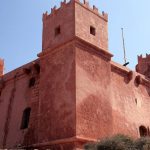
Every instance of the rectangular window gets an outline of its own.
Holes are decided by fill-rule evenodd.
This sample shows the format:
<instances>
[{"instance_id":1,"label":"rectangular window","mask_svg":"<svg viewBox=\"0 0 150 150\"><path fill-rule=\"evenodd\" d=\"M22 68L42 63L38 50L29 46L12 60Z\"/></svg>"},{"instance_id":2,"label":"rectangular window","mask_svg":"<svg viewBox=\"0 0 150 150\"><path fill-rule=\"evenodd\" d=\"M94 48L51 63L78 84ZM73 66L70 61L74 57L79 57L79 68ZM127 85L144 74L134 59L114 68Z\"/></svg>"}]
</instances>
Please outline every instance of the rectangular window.
<instances>
[{"instance_id":1,"label":"rectangular window","mask_svg":"<svg viewBox=\"0 0 150 150\"><path fill-rule=\"evenodd\" d=\"M32 108L26 108L23 112L22 120L21 125L22 126L19 128L24 129L28 128L30 115L31 109Z\"/></svg>"},{"instance_id":2,"label":"rectangular window","mask_svg":"<svg viewBox=\"0 0 150 150\"><path fill-rule=\"evenodd\" d=\"M29 88L34 86L36 81L34 77L32 77L29 81Z\"/></svg>"},{"instance_id":3,"label":"rectangular window","mask_svg":"<svg viewBox=\"0 0 150 150\"><path fill-rule=\"evenodd\" d=\"M61 29L60 26L59 26L55 28L55 36L59 35L61 33Z\"/></svg>"},{"instance_id":4,"label":"rectangular window","mask_svg":"<svg viewBox=\"0 0 150 150\"><path fill-rule=\"evenodd\" d=\"M96 29L92 26L90 26L90 34L94 35L95 37L96 33Z\"/></svg>"}]
</instances>

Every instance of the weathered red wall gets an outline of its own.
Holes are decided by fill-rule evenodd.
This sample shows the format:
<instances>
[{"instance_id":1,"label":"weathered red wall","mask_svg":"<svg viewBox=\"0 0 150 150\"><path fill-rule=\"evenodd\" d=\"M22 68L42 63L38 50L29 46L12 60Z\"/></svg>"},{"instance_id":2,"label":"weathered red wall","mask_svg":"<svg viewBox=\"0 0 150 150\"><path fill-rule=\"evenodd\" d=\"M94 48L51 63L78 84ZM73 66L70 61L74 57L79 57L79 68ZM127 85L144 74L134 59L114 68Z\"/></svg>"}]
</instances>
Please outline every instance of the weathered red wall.
<instances>
[{"instance_id":1,"label":"weathered red wall","mask_svg":"<svg viewBox=\"0 0 150 150\"><path fill-rule=\"evenodd\" d=\"M88 52L89 47L87 48L76 48L76 83L77 119L77 136L86 137L90 139L95 139L105 137L111 135L120 133L129 135L133 137L140 137L139 128L140 126L144 126L149 129L150 123L149 117L150 113L149 107L150 107L149 97L150 98L149 92L150 88L150 81L144 78L144 76L140 75L141 78L141 84L137 85L136 77L140 74L133 72L132 79L128 80L129 76L130 70L116 63L103 60L103 58Z\"/></svg>"},{"instance_id":2,"label":"weathered red wall","mask_svg":"<svg viewBox=\"0 0 150 150\"><path fill-rule=\"evenodd\" d=\"M37 77L36 84L32 89L28 87L30 76L25 74L23 70L22 69L33 65L30 63L15 70L3 76L2 75L1 81L5 82L4 83L4 87L2 89L0 99L0 112L1 116L0 117L1 121L0 130L1 134L0 135L0 146L1 148L5 147L10 148L16 147L19 145L28 144L26 137L30 132L30 131L33 127L32 126L33 122L35 125L36 123L34 120L38 114L35 110L35 106L36 106L38 100L36 95L35 94L36 85L38 84L38 78L40 77ZM31 113L30 120L29 128L25 130L20 130L21 125L22 117L24 109L28 107L31 107L32 109ZM33 138L27 139L33 142L32 140L34 137L33 133L29 136ZM35 127L34 125L34 129L36 129Z\"/></svg>"},{"instance_id":3,"label":"weathered red wall","mask_svg":"<svg viewBox=\"0 0 150 150\"><path fill-rule=\"evenodd\" d=\"M87 4L75 3L75 32L76 36L82 39L87 41L92 44L102 49L107 51L108 49L108 27L107 18L107 14L100 15L98 11L99 10L95 10L96 8L91 9L89 5ZM96 30L96 34L95 36L91 34L90 33L90 26L93 26Z\"/></svg>"},{"instance_id":4,"label":"weathered red wall","mask_svg":"<svg viewBox=\"0 0 150 150\"><path fill-rule=\"evenodd\" d=\"M40 59L41 71L40 76L34 73L33 62L5 75L1 78L6 83L1 92L0 105L0 122L1 120L0 129L0 147L12 148L21 144L22 146L33 145L36 147L51 147L51 149L59 149L61 146L65 149L72 149L76 147L80 147L87 141L95 140L95 139L119 133L123 133L135 137L139 137L139 126L143 125L148 128L150 123L149 117L150 113L149 106L149 81L142 75L134 72L129 81L129 76L130 70L120 65L110 61L111 55L105 51L98 49L92 45L79 39L75 40L59 48L40 54ZM28 129L22 130L20 128L23 110L27 107L31 107L31 115ZM28 86L29 80L32 76L36 76L36 83L34 87L30 88ZM25 73L23 68L32 68L33 72L29 75ZM137 85L136 77L140 75L141 77L141 81L139 85Z\"/></svg>"},{"instance_id":5,"label":"weathered red wall","mask_svg":"<svg viewBox=\"0 0 150 150\"><path fill-rule=\"evenodd\" d=\"M125 68L120 65L113 63L112 62L111 83L111 104L113 112L113 134L120 133L122 133L130 135L134 137L138 137L140 136L139 131L139 127L142 125L146 127L150 127L150 122L149 118L150 112L149 108L150 106L150 101L149 103L150 96L148 92L148 88L149 90L150 88L145 85L141 84L137 87L135 79L138 74L135 72L133 73L133 77L131 81L127 81L127 72L125 75L124 71L129 72L130 70ZM121 71L120 67L124 69ZM113 69L116 67L118 69Z\"/></svg>"},{"instance_id":6,"label":"weathered red wall","mask_svg":"<svg viewBox=\"0 0 150 150\"><path fill-rule=\"evenodd\" d=\"M75 120L76 116L75 111L76 106L75 103L75 54L74 47L73 43L69 43L57 49L50 51L46 54L42 54L40 57L41 61L41 68L40 89L40 122L39 141L42 142L46 142L59 139L68 138L75 136Z\"/></svg>"},{"instance_id":7,"label":"weathered red wall","mask_svg":"<svg viewBox=\"0 0 150 150\"><path fill-rule=\"evenodd\" d=\"M111 94L110 87L110 76L111 70L110 72L111 67L109 58L106 58L100 55L93 52L95 49L87 44L86 46L84 45L80 46L76 48L76 89L77 121L77 136L82 136L80 137L95 139L111 135L112 129L112 113L111 100L110 102L111 97L110 92Z\"/></svg>"},{"instance_id":8,"label":"weathered red wall","mask_svg":"<svg viewBox=\"0 0 150 150\"><path fill-rule=\"evenodd\" d=\"M64 43L64 42L68 42L70 40L74 37L75 29L75 17L74 12L75 14L74 7L74 3L72 2L67 3L69 4L62 3L62 7L57 10L53 9L51 13L52 14L44 14L43 17L43 34L42 49L45 50L49 48L51 48L51 49ZM55 28L57 27L60 26L61 34L60 34L57 36L55 36Z\"/></svg>"}]
</instances>

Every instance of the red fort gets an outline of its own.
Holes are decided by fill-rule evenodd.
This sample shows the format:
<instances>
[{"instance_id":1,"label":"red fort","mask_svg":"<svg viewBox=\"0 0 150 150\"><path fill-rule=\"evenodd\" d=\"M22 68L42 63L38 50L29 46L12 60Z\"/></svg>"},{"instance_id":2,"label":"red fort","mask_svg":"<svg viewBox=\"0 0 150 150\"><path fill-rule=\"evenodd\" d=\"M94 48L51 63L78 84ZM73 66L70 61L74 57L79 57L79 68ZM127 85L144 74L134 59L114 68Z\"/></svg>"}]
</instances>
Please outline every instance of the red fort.
<instances>
[{"instance_id":1,"label":"red fort","mask_svg":"<svg viewBox=\"0 0 150 150\"><path fill-rule=\"evenodd\" d=\"M85 143L99 139L119 133L126 134L135 138L142 136L150 135L149 127L150 127L150 63L150 54L145 57L139 56L135 72L123 66L112 61L111 59L113 55L109 52L108 45L108 16L105 12L100 13L96 7L91 8L86 0L83 3L78 0L71 0L67 2L64 0L61 4L60 8L53 7L50 14L46 13L43 14L43 27L42 50L37 59L6 74L3 74L4 65L4 61L0 59L0 137L0 148L31 148L58 150L82 150Z\"/></svg>"}]
</instances>

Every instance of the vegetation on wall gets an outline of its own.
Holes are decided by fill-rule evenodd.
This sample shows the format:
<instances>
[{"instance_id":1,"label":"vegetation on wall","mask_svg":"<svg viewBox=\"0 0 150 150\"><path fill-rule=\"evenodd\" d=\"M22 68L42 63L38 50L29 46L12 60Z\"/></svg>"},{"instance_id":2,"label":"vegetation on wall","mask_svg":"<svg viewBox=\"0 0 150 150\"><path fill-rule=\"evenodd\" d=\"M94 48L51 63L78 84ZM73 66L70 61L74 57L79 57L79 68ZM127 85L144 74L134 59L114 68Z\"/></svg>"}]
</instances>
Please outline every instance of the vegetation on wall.
<instances>
[{"instance_id":1,"label":"vegetation on wall","mask_svg":"<svg viewBox=\"0 0 150 150\"><path fill-rule=\"evenodd\" d=\"M85 150L150 150L150 138L148 137L143 137L136 140L134 140L131 138L127 136L123 135L119 135L121 134L117 135L116 135L112 137L103 139L103 140L95 142L96 143L89 143L84 146Z\"/></svg>"}]
</instances>

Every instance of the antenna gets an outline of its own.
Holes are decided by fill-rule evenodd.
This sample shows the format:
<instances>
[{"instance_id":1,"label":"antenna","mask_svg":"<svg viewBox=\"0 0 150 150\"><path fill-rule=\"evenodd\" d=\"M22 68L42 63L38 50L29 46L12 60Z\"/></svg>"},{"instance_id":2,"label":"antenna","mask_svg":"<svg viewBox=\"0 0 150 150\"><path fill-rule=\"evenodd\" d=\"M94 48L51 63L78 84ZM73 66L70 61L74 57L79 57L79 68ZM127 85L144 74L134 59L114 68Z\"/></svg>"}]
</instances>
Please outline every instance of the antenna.
<instances>
[{"instance_id":1,"label":"antenna","mask_svg":"<svg viewBox=\"0 0 150 150\"><path fill-rule=\"evenodd\" d=\"M124 57L124 62L123 66L127 66L129 63L128 61L127 63L126 54L125 42L124 37L124 32L123 28L121 28L122 32L122 37L123 45Z\"/></svg>"}]
</instances>

